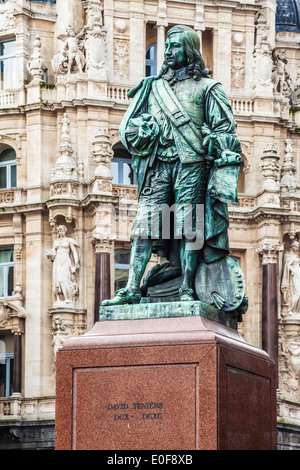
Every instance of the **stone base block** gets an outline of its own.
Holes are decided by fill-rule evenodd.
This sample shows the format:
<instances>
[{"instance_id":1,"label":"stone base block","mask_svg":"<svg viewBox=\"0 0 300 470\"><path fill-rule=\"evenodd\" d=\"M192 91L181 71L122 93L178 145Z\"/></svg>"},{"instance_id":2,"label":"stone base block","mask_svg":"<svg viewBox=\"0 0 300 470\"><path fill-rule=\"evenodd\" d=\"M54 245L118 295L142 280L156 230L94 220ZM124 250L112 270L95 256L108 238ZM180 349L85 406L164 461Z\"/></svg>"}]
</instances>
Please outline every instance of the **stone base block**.
<instances>
[{"instance_id":1,"label":"stone base block","mask_svg":"<svg viewBox=\"0 0 300 470\"><path fill-rule=\"evenodd\" d=\"M80 337L67 340L57 354L57 375L55 448L59 450L276 450L276 389L275 366L266 353L245 343L236 330L201 316L187 317L105 321L97 322L90 332Z\"/></svg>"}]
</instances>

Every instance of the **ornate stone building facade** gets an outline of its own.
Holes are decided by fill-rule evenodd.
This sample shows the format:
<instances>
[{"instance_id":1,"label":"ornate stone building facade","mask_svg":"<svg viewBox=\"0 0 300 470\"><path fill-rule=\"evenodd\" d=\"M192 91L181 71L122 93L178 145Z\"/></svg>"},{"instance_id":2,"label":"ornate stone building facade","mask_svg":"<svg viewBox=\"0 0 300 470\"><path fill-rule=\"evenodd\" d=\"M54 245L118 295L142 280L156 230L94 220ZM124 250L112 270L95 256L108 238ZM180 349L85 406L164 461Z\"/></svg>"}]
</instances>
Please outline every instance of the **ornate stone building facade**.
<instances>
[{"instance_id":1,"label":"ornate stone building facade","mask_svg":"<svg viewBox=\"0 0 300 470\"><path fill-rule=\"evenodd\" d=\"M84 334L97 319L100 302L125 283L128 268L129 232L137 205L135 180L130 167L130 157L120 143L117 130L128 105L127 91L146 75L157 74L163 61L164 41L167 30L174 25L183 23L194 28L200 35L203 56L213 78L222 82L235 114L242 147L243 164L238 188L240 205L229 208L231 254L240 264L245 275L250 307L239 329L247 342L266 350L278 364L278 445L280 449L298 448L300 443L300 253L300 53L298 45L300 36L300 1L294 0L119 0L1 0L0 5L0 348L0 448L53 448L55 415L55 354L67 337ZM149 265L158 262L154 255Z\"/></svg>"}]
</instances>

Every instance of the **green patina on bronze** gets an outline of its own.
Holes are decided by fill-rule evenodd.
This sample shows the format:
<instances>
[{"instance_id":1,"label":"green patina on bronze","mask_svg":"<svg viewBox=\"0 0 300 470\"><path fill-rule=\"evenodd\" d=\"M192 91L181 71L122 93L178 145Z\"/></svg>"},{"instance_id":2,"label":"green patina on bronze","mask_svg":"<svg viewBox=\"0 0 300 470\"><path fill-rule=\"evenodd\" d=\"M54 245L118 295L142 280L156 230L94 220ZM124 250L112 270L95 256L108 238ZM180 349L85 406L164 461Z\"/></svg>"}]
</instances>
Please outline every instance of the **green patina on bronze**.
<instances>
[{"instance_id":1,"label":"green patina on bronze","mask_svg":"<svg viewBox=\"0 0 300 470\"><path fill-rule=\"evenodd\" d=\"M195 31L185 26L176 26L168 32L165 50L165 61L158 76L144 78L128 95L132 100L120 126L121 141L133 157L132 166L137 176L139 206L132 230L132 247L128 282L126 287L116 292L114 298L103 302L100 312L105 316L105 309L115 305L136 304L142 302L179 302L200 301L240 319L247 309L244 278L239 266L229 258L228 225L228 204L238 204L237 187L241 158L241 148L236 132L236 125L230 105L220 83L211 79L199 50L199 37ZM174 217L170 219L170 236L164 236L161 226L165 214L153 209L159 206L175 207ZM146 276L141 289L140 284L152 252L166 258L168 262L154 267ZM155 214L156 230L149 222L149 213ZM195 208L204 207L202 220ZM184 223L187 212L190 217L189 229Z\"/></svg>"},{"instance_id":2,"label":"green patina on bronze","mask_svg":"<svg viewBox=\"0 0 300 470\"><path fill-rule=\"evenodd\" d=\"M100 321L121 320L139 320L144 319L167 318L185 317L194 316L201 316L213 321L217 322L234 329L237 329L238 321L240 321L238 313L228 314L219 309L199 301L183 302L165 302L161 303L154 302L148 303L145 299L143 302L137 305L118 305L103 307L100 308Z\"/></svg>"}]
</instances>

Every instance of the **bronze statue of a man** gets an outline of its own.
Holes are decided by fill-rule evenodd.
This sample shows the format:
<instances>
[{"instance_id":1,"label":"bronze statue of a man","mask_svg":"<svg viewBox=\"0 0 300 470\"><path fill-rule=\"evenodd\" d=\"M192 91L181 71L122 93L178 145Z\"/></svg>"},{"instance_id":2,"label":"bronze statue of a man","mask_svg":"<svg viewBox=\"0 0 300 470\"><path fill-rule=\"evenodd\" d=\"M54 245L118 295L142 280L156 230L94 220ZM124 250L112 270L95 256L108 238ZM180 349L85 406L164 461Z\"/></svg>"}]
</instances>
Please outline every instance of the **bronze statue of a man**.
<instances>
[{"instance_id":1,"label":"bronze statue of a man","mask_svg":"<svg viewBox=\"0 0 300 470\"><path fill-rule=\"evenodd\" d=\"M238 204L236 189L240 162L240 144L236 134L236 127L231 108L220 84L210 78L199 49L200 45L199 35L192 29L185 26L175 26L169 30L165 45L165 61L158 76L144 78L129 94L133 99L121 123L120 136L123 144L133 156L133 168L137 175L139 205L131 234L132 244L129 278L126 287L116 292L113 299L104 301L102 305L114 305L140 302L141 296L140 284L148 262L153 252L168 259L167 267L163 269L161 279L165 280L179 274L181 280L178 295L180 301L190 301L195 299L195 273L201 263L211 263L226 257L229 252L227 203ZM162 237L162 227L164 220L164 210L172 207L174 216L169 218L170 224L169 236Z\"/></svg>"}]
</instances>

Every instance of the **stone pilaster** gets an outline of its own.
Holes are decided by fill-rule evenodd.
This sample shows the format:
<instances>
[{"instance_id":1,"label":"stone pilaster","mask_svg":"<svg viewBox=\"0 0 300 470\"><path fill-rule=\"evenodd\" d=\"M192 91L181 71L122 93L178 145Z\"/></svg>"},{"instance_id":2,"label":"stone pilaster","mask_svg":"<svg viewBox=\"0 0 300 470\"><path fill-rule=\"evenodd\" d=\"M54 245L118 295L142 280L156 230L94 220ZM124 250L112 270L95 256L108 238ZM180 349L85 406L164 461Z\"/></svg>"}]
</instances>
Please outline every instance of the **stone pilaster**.
<instances>
[{"instance_id":1,"label":"stone pilaster","mask_svg":"<svg viewBox=\"0 0 300 470\"><path fill-rule=\"evenodd\" d=\"M167 6L165 0L160 0L158 4L157 28L157 72L158 74L164 61L165 37L165 29L168 25L167 18Z\"/></svg>"},{"instance_id":2,"label":"stone pilaster","mask_svg":"<svg viewBox=\"0 0 300 470\"><path fill-rule=\"evenodd\" d=\"M204 22L204 8L203 4L199 3L199 0L198 1L196 4L196 11L194 28L197 33L198 33L200 40L200 51L202 54L202 33L205 29Z\"/></svg>"}]
</instances>

